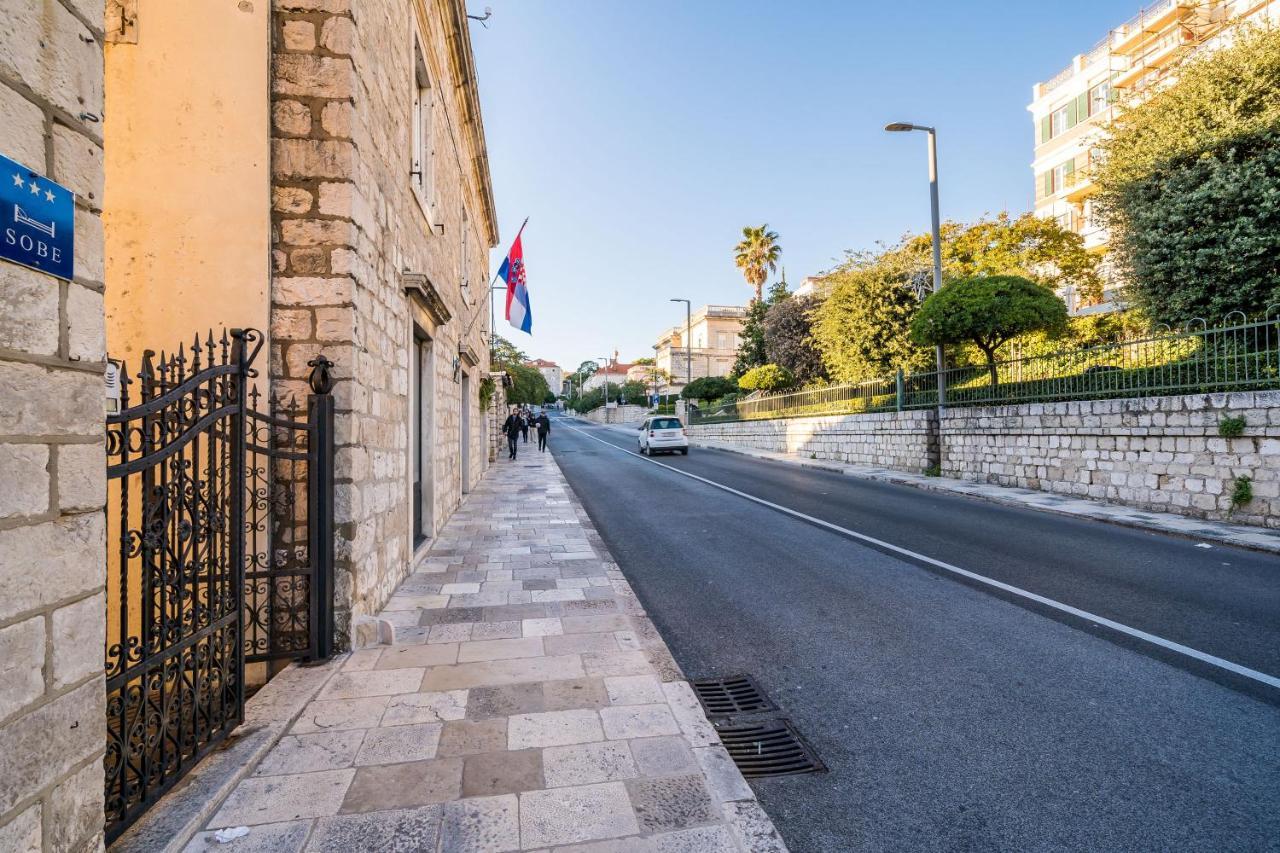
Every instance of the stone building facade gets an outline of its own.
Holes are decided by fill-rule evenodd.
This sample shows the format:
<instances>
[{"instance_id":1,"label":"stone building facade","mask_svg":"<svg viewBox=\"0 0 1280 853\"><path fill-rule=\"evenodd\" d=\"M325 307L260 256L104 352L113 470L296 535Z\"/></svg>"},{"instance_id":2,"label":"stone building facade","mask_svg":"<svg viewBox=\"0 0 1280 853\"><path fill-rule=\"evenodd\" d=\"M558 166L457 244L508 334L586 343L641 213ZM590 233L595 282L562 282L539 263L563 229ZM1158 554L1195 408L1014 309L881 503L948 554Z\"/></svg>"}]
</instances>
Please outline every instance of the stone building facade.
<instances>
[{"instance_id":1,"label":"stone building facade","mask_svg":"<svg viewBox=\"0 0 1280 853\"><path fill-rule=\"evenodd\" d=\"M0 260L0 851L95 850L102 846L105 687L101 657L104 643L105 456L103 442L104 371L102 197L103 28L102 4L83 0L0 0L0 152L35 174L58 182L76 192L74 281L64 281ZM0 177L32 181L33 174Z\"/></svg>"},{"instance_id":2,"label":"stone building facade","mask_svg":"<svg viewBox=\"0 0 1280 853\"><path fill-rule=\"evenodd\" d=\"M271 330L272 372L278 391L302 390L310 360L322 351L336 363L337 428L338 626L342 634L352 618L376 613L489 463L488 420L480 406L480 384L488 374L488 249L497 243L496 221L464 4L459 0L275 0L272 22L272 241Z\"/></svg>"}]
</instances>

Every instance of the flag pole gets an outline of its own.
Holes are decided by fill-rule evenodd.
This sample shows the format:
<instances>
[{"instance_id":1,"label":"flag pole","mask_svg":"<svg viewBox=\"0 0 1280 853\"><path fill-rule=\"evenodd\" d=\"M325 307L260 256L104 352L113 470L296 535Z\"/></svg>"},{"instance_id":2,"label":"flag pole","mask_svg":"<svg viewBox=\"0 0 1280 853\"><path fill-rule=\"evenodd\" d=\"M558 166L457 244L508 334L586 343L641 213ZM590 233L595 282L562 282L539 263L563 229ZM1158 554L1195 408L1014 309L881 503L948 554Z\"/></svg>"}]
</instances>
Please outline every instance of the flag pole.
<instances>
[{"instance_id":1,"label":"flag pole","mask_svg":"<svg viewBox=\"0 0 1280 853\"><path fill-rule=\"evenodd\" d=\"M490 347L492 347L493 341L496 336L496 324L495 313L493 303L493 294L495 290L502 289L506 289L506 285L500 286L496 285L499 275L501 266L499 272L495 272L488 289L488 297L490 306ZM529 220L527 216L516 235L518 240ZM481 315L477 313L463 334L464 339L474 322Z\"/></svg>"}]
</instances>

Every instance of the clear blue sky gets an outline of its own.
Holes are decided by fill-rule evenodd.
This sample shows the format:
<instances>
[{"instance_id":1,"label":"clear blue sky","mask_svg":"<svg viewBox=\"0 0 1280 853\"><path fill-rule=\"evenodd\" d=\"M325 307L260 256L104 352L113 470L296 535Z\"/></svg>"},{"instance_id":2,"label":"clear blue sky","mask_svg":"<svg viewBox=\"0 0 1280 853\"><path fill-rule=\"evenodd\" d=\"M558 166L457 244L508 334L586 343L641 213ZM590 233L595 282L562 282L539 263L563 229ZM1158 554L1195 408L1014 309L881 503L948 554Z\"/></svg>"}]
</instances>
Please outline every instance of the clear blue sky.
<instances>
[{"instance_id":1,"label":"clear blue sky","mask_svg":"<svg viewBox=\"0 0 1280 853\"><path fill-rule=\"evenodd\" d=\"M964 220L1003 210L1022 212L1031 206L1033 125L1026 110L1033 83L1050 76L1140 8L1127 0L1079 0L1071 4L953 0L787 2L760 0L487 0L494 12L488 29L471 24L502 243L492 254L494 272L524 217L530 217L524 243L534 324L532 337L506 326L498 301L498 330L534 357L554 359L569 371L584 359L619 352L625 361L648 355L660 330L683 321L683 306L666 301L681 296L702 303L745 304L749 291L731 260L743 225L766 222L779 234L789 283L830 267L848 249L867 248L929 226L924 134L885 134L883 124L897 119L939 127L942 216ZM481 13L485 0L470 0L470 13Z\"/></svg>"}]
</instances>

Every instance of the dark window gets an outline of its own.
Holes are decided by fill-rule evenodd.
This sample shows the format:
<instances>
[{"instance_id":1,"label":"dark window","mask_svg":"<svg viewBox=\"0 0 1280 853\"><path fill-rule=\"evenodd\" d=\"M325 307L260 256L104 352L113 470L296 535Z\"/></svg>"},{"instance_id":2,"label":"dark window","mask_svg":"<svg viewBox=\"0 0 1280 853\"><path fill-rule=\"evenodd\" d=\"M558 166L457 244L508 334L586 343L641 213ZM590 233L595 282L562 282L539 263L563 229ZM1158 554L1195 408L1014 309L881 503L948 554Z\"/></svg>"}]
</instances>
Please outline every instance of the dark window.
<instances>
[{"instance_id":1,"label":"dark window","mask_svg":"<svg viewBox=\"0 0 1280 853\"><path fill-rule=\"evenodd\" d=\"M662 429L678 429L682 428L681 422L676 418L658 418L651 422L650 428L655 430Z\"/></svg>"}]
</instances>

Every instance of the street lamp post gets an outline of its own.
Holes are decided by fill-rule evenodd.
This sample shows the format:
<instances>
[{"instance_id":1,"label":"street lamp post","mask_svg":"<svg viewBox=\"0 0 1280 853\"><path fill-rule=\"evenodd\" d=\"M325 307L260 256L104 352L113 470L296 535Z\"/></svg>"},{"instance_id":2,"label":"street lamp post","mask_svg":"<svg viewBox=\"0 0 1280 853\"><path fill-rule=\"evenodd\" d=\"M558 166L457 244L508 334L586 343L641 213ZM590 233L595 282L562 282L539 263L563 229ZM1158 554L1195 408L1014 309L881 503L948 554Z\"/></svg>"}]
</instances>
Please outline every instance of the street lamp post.
<instances>
[{"instance_id":1,"label":"street lamp post","mask_svg":"<svg viewBox=\"0 0 1280 853\"><path fill-rule=\"evenodd\" d=\"M603 385L604 391L604 403L607 412L607 405L609 401L608 394L608 363L609 365L608 357L603 358L603 365L604 381Z\"/></svg>"},{"instance_id":2,"label":"street lamp post","mask_svg":"<svg viewBox=\"0 0 1280 853\"><path fill-rule=\"evenodd\" d=\"M687 299L674 298L669 300L673 302L683 302L686 306L686 333L684 342L686 350L686 384L693 382L692 371L691 320L691 301Z\"/></svg>"},{"instance_id":3,"label":"street lamp post","mask_svg":"<svg viewBox=\"0 0 1280 853\"><path fill-rule=\"evenodd\" d=\"M927 133L931 211L933 276L933 292L938 292L942 285L941 245L936 134L936 128L904 122L896 122L886 125L884 129L889 132L923 131ZM937 392L938 408L940 413L945 403L945 382L943 349L941 345L935 347L937 378Z\"/></svg>"}]
</instances>

